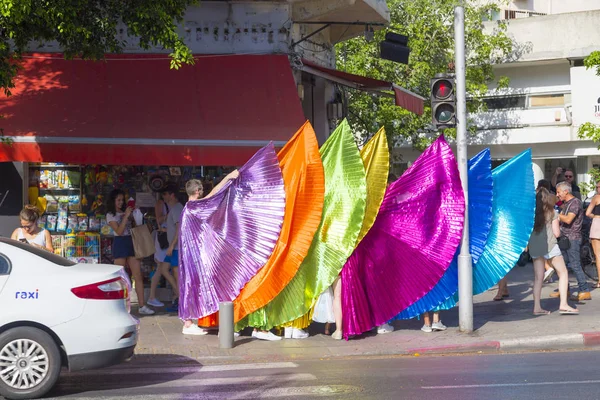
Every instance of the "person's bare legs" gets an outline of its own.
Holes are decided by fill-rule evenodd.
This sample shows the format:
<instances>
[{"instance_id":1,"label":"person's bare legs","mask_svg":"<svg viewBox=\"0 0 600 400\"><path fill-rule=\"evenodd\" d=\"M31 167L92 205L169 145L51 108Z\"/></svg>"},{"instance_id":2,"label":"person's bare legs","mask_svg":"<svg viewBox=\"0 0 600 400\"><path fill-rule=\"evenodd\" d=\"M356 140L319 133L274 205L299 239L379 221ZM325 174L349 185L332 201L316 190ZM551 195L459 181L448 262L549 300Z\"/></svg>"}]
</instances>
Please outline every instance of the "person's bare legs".
<instances>
[{"instance_id":1,"label":"person's bare legs","mask_svg":"<svg viewBox=\"0 0 600 400\"><path fill-rule=\"evenodd\" d=\"M132 273L133 279L135 283L135 289L138 299L138 304L140 308L145 306L144 295L144 289L143 278L141 270L141 264L139 260L134 257L127 257L127 263Z\"/></svg>"},{"instance_id":2,"label":"person's bare legs","mask_svg":"<svg viewBox=\"0 0 600 400\"><path fill-rule=\"evenodd\" d=\"M165 262L161 262L163 263L159 263L159 269L162 276L164 276L167 281L171 286L173 288L174 294L178 299L179 295L179 288L178 283L173 275L171 274L170 269L170 264Z\"/></svg>"},{"instance_id":3,"label":"person's bare legs","mask_svg":"<svg viewBox=\"0 0 600 400\"><path fill-rule=\"evenodd\" d=\"M167 281L173 289L175 297L178 297L178 287L176 282L173 276L170 272L170 264L163 262L157 262L157 268L151 280L151 284L149 300L156 299L156 292L161 276L164 276Z\"/></svg>"},{"instance_id":4,"label":"person's bare legs","mask_svg":"<svg viewBox=\"0 0 600 400\"><path fill-rule=\"evenodd\" d=\"M160 264L159 262L153 275L151 279L151 285L150 289L149 300L157 299L156 298L156 291L160 282L160 279L162 275L160 269Z\"/></svg>"},{"instance_id":5,"label":"person's bare legs","mask_svg":"<svg viewBox=\"0 0 600 400\"><path fill-rule=\"evenodd\" d=\"M433 313L433 323L437 323L440 322L440 312L438 311Z\"/></svg>"},{"instance_id":6,"label":"person's bare legs","mask_svg":"<svg viewBox=\"0 0 600 400\"><path fill-rule=\"evenodd\" d=\"M533 290L534 306L533 313L537 315L537 314L541 314L548 313L546 310L542 309L540 301L541 299L541 292L543 281L545 260L544 257L538 257L533 260L534 272L534 281Z\"/></svg>"},{"instance_id":7,"label":"person's bare legs","mask_svg":"<svg viewBox=\"0 0 600 400\"><path fill-rule=\"evenodd\" d=\"M174 299L172 300L179 299L179 274L178 272L179 268L178 266L174 266L172 267L173 273L173 275L175 283L176 291L174 288L175 293L174 294Z\"/></svg>"},{"instance_id":8,"label":"person's bare legs","mask_svg":"<svg viewBox=\"0 0 600 400\"><path fill-rule=\"evenodd\" d=\"M569 306L568 301L568 271L565 264L564 259L562 256L563 255L552 258L551 262L559 278L559 285L560 303L559 310L570 311L576 311L576 309Z\"/></svg>"},{"instance_id":9,"label":"person's bare legs","mask_svg":"<svg viewBox=\"0 0 600 400\"><path fill-rule=\"evenodd\" d=\"M431 321L430 317L429 312L425 312L427 313L422 314L423 322L424 320L424 325L429 326L431 326ZM439 319L439 316L438 317Z\"/></svg>"},{"instance_id":10,"label":"person's bare legs","mask_svg":"<svg viewBox=\"0 0 600 400\"><path fill-rule=\"evenodd\" d=\"M508 297L509 295L508 289L507 278L505 277L498 282L498 291L495 297L494 298L495 302L503 299L503 297Z\"/></svg>"},{"instance_id":11,"label":"person's bare legs","mask_svg":"<svg viewBox=\"0 0 600 400\"><path fill-rule=\"evenodd\" d=\"M596 265L598 276L600 279L600 239L590 239L590 240L595 257ZM600 280L595 286L596 288L600 288Z\"/></svg>"},{"instance_id":12,"label":"person's bare legs","mask_svg":"<svg viewBox=\"0 0 600 400\"><path fill-rule=\"evenodd\" d=\"M342 294L342 285L340 277L337 277L333 284L334 299L333 302L333 308L336 326L336 332L334 332L334 335L341 336L343 331L342 330L343 317L341 300Z\"/></svg>"},{"instance_id":13,"label":"person's bare legs","mask_svg":"<svg viewBox=\"0 0 600 400\"><path fill-rule=\"evenodd\" d=\"M331 325L328 321L326 324L325 322L325 326L324 333L326 335L330 335L330 325Z\"/></svg>"}]
</instances>

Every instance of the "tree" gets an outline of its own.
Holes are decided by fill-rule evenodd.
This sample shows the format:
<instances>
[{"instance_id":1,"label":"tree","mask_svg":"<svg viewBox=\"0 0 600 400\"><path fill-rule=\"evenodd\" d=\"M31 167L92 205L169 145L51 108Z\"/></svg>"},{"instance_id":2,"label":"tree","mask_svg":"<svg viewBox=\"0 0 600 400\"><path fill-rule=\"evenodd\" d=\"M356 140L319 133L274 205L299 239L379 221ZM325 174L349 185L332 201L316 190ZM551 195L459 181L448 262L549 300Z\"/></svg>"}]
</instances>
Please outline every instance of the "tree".
<instances>
[{"instance_id":1,"label":"tree","mask_svg":"<svg viewBox=\"0 0 600 400\"><path fill-rule=\"evenodd\" d=\"M363 37L337 44L337 67L345 71L397 83L429 100L429 80L437 73L453 72L454 58L453 13L456 0L387 0L391 15L391 22L388 27L376 32L373 42L366 42ZM485 5L475 5L465 1L465 26L467 54L467 68L466 79L469 111L479 110L483 107L482 96L488 92L488 83L494 80L493 64L505 61L513 54L513 42L507 35L505 22L500 20L491 33L484 32L483 20L491 20L492 12L498 12L499 0ZM349 120L358 131L366 135L376 132L379 126L385 126L391 147L408 140L415 148L422 149L430 143L434 135L431 126L431 115L430 104L426 103L424 115L419 116L395 106L392 98L378 96L371 93L351 89L347 91ZM411 52L408 65L401 65L379 58L378 44L389 30L408 36ZM508 87L508 79L498 79L499 87ZM445 133L451 136L456 132L447 128Z\"/></svg>"},{"instance_id":2,"label":"tree","mask_svg":"<svg viewBox=\"0 0 600 400\"><path fill-rule=\"evenodd\" d=\"M600 142L600 125L595 124L588 122L582 124L578 129L578 134L579 138L592 140L596 142ZM595 68L596 74L600 77L600 51L593 51L589 56L584 59L584 64L587 69Z\"/></svg>"},{"instance_id":3,"label":"tree","mask_svg":"<svg viewBox=\"0 0 600 400\"><path fill-rule=\"evenodd\" d=\"M140 48L148 49L152 46L160 46L171 51L171 68L177 69L184 63L193 64L194 60L191 52L177 32L177 24L183 21L184 14L188 6L197 3L197 0L0 0L0 87L8 97L10 89L14 87L13 81L18 71L20 58L32 43L55 41L62 47L65 58L70 59L77 57L92 60L102 60L106 53L120 53L127 43L119 39L118 32L120 22L126 26L128 35L138 37ZM0 143L11 143L4 135L0 127Z\"/></svg>"},{"instance_id":4,"label":"tree","mask_svg":"<svg viewBox=\"0 0 600 400\"><path fill-rule=\"evenodd\" d=\"M65 58L70 59L77 57L93 60L101 60L106 53L120 53L127 43L118 38L119 23L123 23L128 29L128 35L139 37L139 46L145 50L155 45L171 50L171 68L178 68L184 63L193 63L192 53L177 32L177 23L182 22L185 11L189 5L197 3L197 0L0 0L0 86L8 96L18 69L18 60L32 43L55 41L62 47Z\"/></svg>"}]
</instances>

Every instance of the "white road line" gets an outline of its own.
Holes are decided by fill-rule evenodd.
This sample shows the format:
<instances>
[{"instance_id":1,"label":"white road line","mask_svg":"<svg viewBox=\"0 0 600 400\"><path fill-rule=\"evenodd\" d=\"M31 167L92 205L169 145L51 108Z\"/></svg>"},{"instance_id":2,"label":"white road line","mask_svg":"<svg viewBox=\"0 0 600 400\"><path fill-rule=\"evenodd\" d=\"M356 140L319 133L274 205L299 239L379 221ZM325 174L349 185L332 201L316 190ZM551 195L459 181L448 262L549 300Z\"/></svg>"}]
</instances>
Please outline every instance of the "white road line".
<instances>
[{"instance_id":1,"label":"white road line","mask_svg":"<svg viewBox=\"0 0 600 400\"><path fill-rule=\"evenodd\" d=\"M488 384L458 385L434 386L422 386L421 389L436 390L458 389L479 388L511 387L534 386L557 385L591 384L596 384L600 383L600 380L585 380L581 381L563 381L541 382L534 382L512 383Z\"/></svg>"},{"instance_id":2,"label":"white road line","mask_svg":"<svg viewBox=\"0 0 600 400\"><path fill-rule=\"evenodd\" d=\"M342 396L349 393L360 393L360 387L344 385L333 385L331 386L311 386L276 388L260 388L252 390L231 391L204 393L164 393L152 395L136 395L124 394L117 396L107 396L103 394L99 397L95 396L79 397L71 396L58 398L61 400L121 400L126 398L128 400L147 400L153 397L163 400L211 400L216 399L220 400L224 399L233 400L262 399L294 396L294 398L301 396L305 396L309 398L321 397Z\"/></svg>"},{"instance_id":3,"label":"white road line","mask_svg":"<svg viewBox=\"0 0 600 400\"><path fill-rule=\"evenodd\" d=\"M80 371L68 373L64 373L63 376L77 376L92 375L96 376L107 375L130 375L153 374L184 374L228 371L251 370L276 369L297 368L298 364L291 362L279 362L275 363L263 363L235 364L217 365L181 367L170 367L166 365L163 367L143 367L137 368L133 366L126 368L105 369Z\"/></svg>"},{"instance_id":4,"label":"white road line","mask_svg":"<svg viewBox=\"0 0 600 400\"><path fill-rule=\"evenodd\" d=\"M141 384L135 387L127 388L128 391L134 391L163 388L194 387L208 386L245 385L269 382L285 383L289 382L312 381L317 380L316 376L306 373L300 373L298 374L276 375L240 377L210 378L200 379L182 379L150 384ZM59 388L81 387L81 383L74 383L66 382L57 384ZM111 383L109 382L97 388L92 386L86 389L93 391L97 389L107 390L111 390ZM115 381L114 385L119 385ZM124 390L122 387L118 390Z\"/></svg>"}]
</instances>

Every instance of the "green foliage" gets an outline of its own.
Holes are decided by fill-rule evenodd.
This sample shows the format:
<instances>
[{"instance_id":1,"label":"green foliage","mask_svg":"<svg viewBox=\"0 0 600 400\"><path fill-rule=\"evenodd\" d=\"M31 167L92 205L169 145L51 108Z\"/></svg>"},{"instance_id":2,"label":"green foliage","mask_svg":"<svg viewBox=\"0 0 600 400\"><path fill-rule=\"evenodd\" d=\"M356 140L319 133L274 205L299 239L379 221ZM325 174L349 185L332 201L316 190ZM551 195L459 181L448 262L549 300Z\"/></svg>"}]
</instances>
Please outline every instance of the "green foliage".
<instances>
[{"instance_id":1,"label":"green foliage","mask_svg":"<svg viewBox=\"0 0 600 400\"><path fill-rule=\"evenodd\" d=\"M590 176L590 180L587 182L582 182L578 184L581 190L582 196L585 197L596 190L596 183L600 181L600 169L596 168L593 168L587 172Z\"/></svg>"},{"instance_id":2,"label":"green foliage","mask_svg":"<svg viewBox=\"0 0 600 400\"><path fill-rule=\"evenodd\" d=\"M139 46L145 50L155 45L171 50L171 68L177 69L184 63L192 64L194 60L192 54L176 31L177 23L182 22L185 11L189 5L197 3L197 0L0 0L0 85L6 94L10 94L10 88L14 87L13 82L18 66L16 62L32 43L55 41L61 46L67 59L78 57L94 60L101 60L106 53L120 53L127 43L119 38L118 25L122 22L127 28L128 36L139 38Z\"/></svg>"},{"instance_id":3,"label":"green foliage","mask_svg":"<svg viewBox=\"0 0 600 400\"><path fill-rule=\"evenodd\" d=\"M591 140L595 142L600 143L600 125L595 124L587 122L578 127L578 134L579 138L584 139ZM600 51L593 51L589 56L584 59L584 64L587 70L595 67L597 76L600 76ZM595 180L594 182L594 189L595 187Z\"/></svg>"},{"instance_id":4,"label":"green foliage","mask_svg":"<svg viewBox=\"0 0 600 400\"><path fill-rule=\"evenodd\" d=\"M337 45L337 66L344 71L396 83L422 96L427 99L424 114L419 116L395 106L393 98L381 97L371 93L355 90L348 90L348 101L349 119L355 129L365 135L376 131L381 126L385 127L391 147L408 140L415 148L422 149L430 143L435 134L431 129L431 111L429 101L429 80L437 73L453 72L454 58L454 41L453 24L455 0L387 0L391 15L391 24L385 29L376 32L374 41L367 43L362 36ZM491 18L491 13L498 10L499 0L483 6L465 5L465 23L467 63L466 81L469 100L467 107L469 111L482 110L482 96L488 92L488 83L495 79L492 66L507 59L513 52L513 42L506 34L506 26L499 21L492 33L484 32L483 21ZM411 52L408 65L402 65L379 58L378 44L389 30L408 36ZM498 81L501 87L508 87L508 78L502 77ZM452 137L455 129L447 129L445 134Z\"/></svg>"},{"instance_id":5,"label":"green foliage","mask_svg":"<svg viewBox=\"0 0 600 400\"><path fill-rule=\"evenodd\" d=\"M589 56L584 59L584 65L585 65L587 69L594 68L594 66L596 70L596 74L600 76L600 51L593 51Z\"/></svg>"}]
</instances>

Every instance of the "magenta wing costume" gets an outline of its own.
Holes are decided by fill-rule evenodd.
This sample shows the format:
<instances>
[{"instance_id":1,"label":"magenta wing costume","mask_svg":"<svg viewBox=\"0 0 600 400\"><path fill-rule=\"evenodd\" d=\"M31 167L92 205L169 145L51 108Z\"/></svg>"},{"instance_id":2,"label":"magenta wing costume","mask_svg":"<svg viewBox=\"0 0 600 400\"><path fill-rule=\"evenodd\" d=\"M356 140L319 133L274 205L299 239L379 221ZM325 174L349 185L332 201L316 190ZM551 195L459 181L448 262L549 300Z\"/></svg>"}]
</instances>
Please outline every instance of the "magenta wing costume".
<instances>
[{"instance_id":1,"label":"magenta wing costume","mask_svg":"<svg viewBox=\"0 0 600 400\"><path fill-rule=\"evenodd\" d=\"M180 288L179 315L181 319L197 319L217 312L219 302L234 300L243 287L267 261L272 252L279 237L285 210L285 194L282 174L274 147L270 144L260 150L240 169L238 178L229 182L213 197L187 203L182 214L180 226Z\"/></svg>"},{"instance_id":2,"label":"magenta wing costume","mask_svg":"<svg viewBox=\"0 0 600 400\"><path fill-rule=\"evenodd\" d=\"M360 334L388 321L401 311L421 298L435 286L449 266L460 243L463 228L465 203L455 157L444 138L440 137L430 146L400 178L389 186L374 225L353 253L342 271L343 334L346 339L351 335Z\"/></svg>"}]
</instances>

